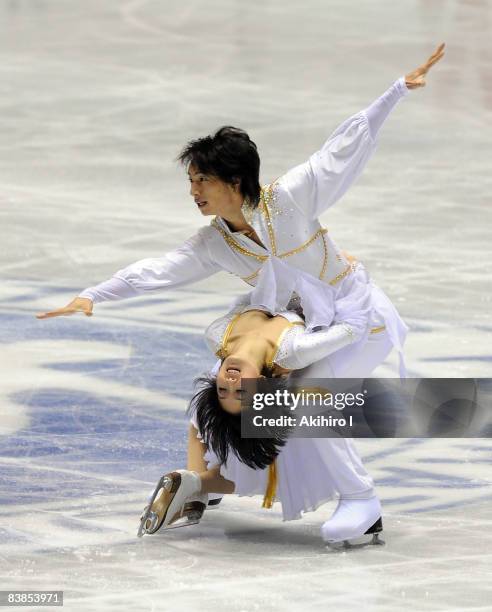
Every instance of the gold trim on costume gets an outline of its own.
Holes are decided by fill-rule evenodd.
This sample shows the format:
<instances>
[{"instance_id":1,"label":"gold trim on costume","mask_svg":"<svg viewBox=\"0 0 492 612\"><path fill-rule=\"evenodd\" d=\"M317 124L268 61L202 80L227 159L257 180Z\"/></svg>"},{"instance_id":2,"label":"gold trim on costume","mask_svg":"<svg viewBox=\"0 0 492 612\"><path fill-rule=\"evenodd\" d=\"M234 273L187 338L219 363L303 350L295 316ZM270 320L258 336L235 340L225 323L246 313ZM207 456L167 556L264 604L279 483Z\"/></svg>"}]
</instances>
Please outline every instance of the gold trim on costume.
<instances>
[{"instance_id":1,"label":"gold trim on costume","mask_svg":"<svg viewBox=\"0 0 492 612\"><path fill-rule=\"evenodd\" d=\"M305 249L320 236L328 232L327 228L319 228L308 240L298 247L284 253L278 255L279 258L283 258L288 257L297 253ZM323 240L324 242L324 237Z\"/></svg>"},{"instance_id":2,"label":"gold trim on costume","mask_svg":"<svg viewBox=\"0 0 492 612\"><path fill-rule=\"evenodd\" d=\"M218 344L218 347L216 351L216 356L223 360L228 355L227 347L227 343L234 325L238 319L245 312L235 314L228 324L222 335L222 337ZM304 326L304 322L298 321L290 322L289 320L287 326L283 329L275 340L273 350L269 359L266 360L265 366L268 368L273 368L275 358L278 352L284 336L288 330L294 326L299 325ZM265 312L262 309L261 312Z\"/></svg>"},{"instance_id":3,"label":"gold trim on costume","mask_svg":"<svg viewBox=\"0 0 492 612\"><path fill-rule=\"evenodd\" d=\"M249 281L254 279L259 273L261 270L261 268L260 268L250 275L245 277L241 277L242 280L248 283Z\"/></svg>"},{"instance_id":4,"label":"gold trim on costume","mask_svg":"<svg viewBox=\"0 0 492 612\"><path fill-rule=\"evenodd\" d=\"M271 509L275 500L276 493L278 480L277 465L276 458L268 467L268 478L266 490L264 496L262 507Z\"/></svg>"},{"instance_id":5,"label":"gold trim on costume","mask_svg":"<svg viewBox=\"0 0 492 612\"><path fill-rule=\"evenodd\" d=\"M321 235L323 244L324 254L322 267L319 275L319 279L323 281L324 275L325 275L328 262L328 249L326 244L325 235L328 231L329 230L325 230Z\"/></svg>"},{"instance_id":6,"label":"gold trim on costume","mask_svg":"<svg viewBox=\"0 0 492 612\"><path fill-rule=\"evenodd\" d=\"M267 255L261 255L250 251L238 243L226 232L219 225L215 218L211 221L211 225L217 229L221 234L228 244L235 250L245 255L256 258L258 260L263 262L267 260L269 256Z\"/></svg>"},{"instance_id":7,"label":"gold trim on costume","mask_svg":"<svg viewBox=\"0 0 492 612\"><path fill-rule=\"evenodd\" d=\"M273 225L269 208L270 203L273 198L273 191L278 182L277 180L272 183L261 188L260 201L258 207L261 212L264 213L271 247L271 254L281 259L289 257L306 249L321 236L324 251L322 267L318 279L323 280L328 264L328 249L326 244L325 235L328 231L326 228L320 228L307 240L299 246L283 253L277 255L277 247ZM261 262L266 261L270 255L261 255L253 252L241 245L219 225L215 217L211 223L220 233L231 248L244 255L252 257ZM336 284L355 269L356 261L352 256L346 255L350 263L343 271L328 282L332 286ZM242 278L246 283L255 278L261 269L248 276ZM341 258L338 253L337 258L340 262Z\"/></svg>"},{"instance_id":8,"label":"gold trim on costume","mask_svg":"<svg viewBox=\"0 0 492 612\"><path fill-rule=\"evenodd\" d=\"M267 368L273 368L274 362L280 347L282 341L286 333L290 329L294 326L299 325L304 326L304 322L297 321L295 322L290 322L281 332L275 342L275 347L274 345L273 351L270 357L265 364Z\"/></svg>"},{"instance_id":9,"label":"gold trim on costume","mask_svg":"<svg viewBox=\"0 0 492 612\"><path fill-rule=\"evenodd\" d=\"M371 334L375 334L384 331L386 328L386 326L384 325L381 326L372 328L370 331Z\"/></svg>"},{"instance_id":10,"label":"gold trim on costume","mask_svg":"<svg viewBox=\"0 0 492 612\"><path fill-rule=\"evenodd\" d=\"M328 281L330 285L334 285L347 276L350 272L355 270L355 264L353 263L347 266L342 272L335 277L329 281Z\"/></svg>"},{"instance_id":11,"label":"gold trim on costume","mask_svg":"<svg viewBox=\"0 0 492 612\"><path fill-rule=\"evenodd\" d=\"M228 324L225 330L219 343L219 346L216 352L217 357L223 359L227 356L226 345L234 324L235 324L236 320L240 317L242 313L237 313L231 320Z\"/></svg>"},{"instance_id":12,"label":"gold trim on costume","mask_svg":"<svg viewBox=\"0 0 492 612\"><path fill-rule=\"evenodd\" d=\"M273 196L273 190L275 186L276 182L275 182L261 189L261 198L263 202L264 206L262 208L265 214L267 226L268 231L273 255L276 256L277 254L276 244L274 232L269 209L268 205L271 200Z\"/></svg>"}]
</instances>

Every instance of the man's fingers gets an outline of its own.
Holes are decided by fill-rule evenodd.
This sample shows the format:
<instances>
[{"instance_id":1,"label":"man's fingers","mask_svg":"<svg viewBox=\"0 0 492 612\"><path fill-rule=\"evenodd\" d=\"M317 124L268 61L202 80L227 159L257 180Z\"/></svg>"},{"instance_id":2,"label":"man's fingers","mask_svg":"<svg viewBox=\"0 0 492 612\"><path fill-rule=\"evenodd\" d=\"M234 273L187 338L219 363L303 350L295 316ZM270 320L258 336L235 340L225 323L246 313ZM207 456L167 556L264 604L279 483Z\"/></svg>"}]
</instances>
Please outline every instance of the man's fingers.
<instances>
[{"instance_id":1,"label":"man's fingers","mask_svg":"<svg viewBox=\"0 0 492 612\"><path fill-rule=\"evenodd\" d=\"M441 43L437 48L435 52L430 56L426 64L427 68L428 69L443 57L444 53L444 51L445 43Z\"/></svg>"},{"instance_id":2,"label":"man's fingers","mask_svg":"<svg viewBox=\"0 0 492 612\"><path fill-rule=\"evenodd\" d=\"M431 60L437 57L438 56L442 56L442 55L444 52L445 43L441 43L436 49L432 55L430 56L429 60Z\"/></svg>"},{"instance_id":3,"label":"man's fingers","mask_svg":"<svg viewBox=\"0 0 492 612\"><path fill-rule=\"evenodd\" d=\"M429 59L426 66L427 66L427 70L436 63L443 57L444 53L441 53L441 54L432 59Z\"/></svg>"},{"instance_id":4,"label":"man's fingers","mask_svg":"<svg viewBox=\"0 0 492 612\"><path fill-rule=\"evenodd\" d=\"M36 315L36 317L41 319L46 318L50 318L69 314L73 314L73 312L62 310L55 310L57 311L52 311L44 313L39 313L41 314Z\"/></svg>"},{"instance_id":5,"label":"man's fingers","mask_svg":"<svg viewBox=\"0 0 492 612\"><path fill-rule=\"evenodd\" d=\"M77 297L65 306L52 311L37 314L36 317L40 319L50 318L60 316L70 316L78 312L79 312L88 316L92 316L92 309L93 301L86 298L79 298Z\"/></svg>"},{"instance_id":6,"label":"man's fingers","mask_svg":"<svg viewBox=\"0 0 492 612\"><path fill-rule=\"evenodd\" d=\"M60 309L58 310L52 311L44 313L40 313L36 315L36 318L41 319L50 318L58 316L69 316L74 314L80 312L88 316L92 316L94 313L76 309Z\"/></svg>"}]
</instances>

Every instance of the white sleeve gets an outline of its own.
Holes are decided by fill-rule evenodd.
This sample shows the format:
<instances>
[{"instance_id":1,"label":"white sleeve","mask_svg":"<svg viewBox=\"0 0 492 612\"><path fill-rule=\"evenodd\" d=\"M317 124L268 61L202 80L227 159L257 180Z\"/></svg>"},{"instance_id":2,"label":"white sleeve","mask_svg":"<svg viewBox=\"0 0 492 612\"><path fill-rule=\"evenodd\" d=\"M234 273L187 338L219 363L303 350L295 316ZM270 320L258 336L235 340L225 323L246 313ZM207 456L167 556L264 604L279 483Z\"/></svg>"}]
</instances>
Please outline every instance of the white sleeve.
<instances>
[{"instance_id":1,"label":"white sleeve","mask_svg":"<svg viewBox=\"0 0 492 612\"><path fill-rule=\"evenodd\" d=\"M282 352L283 358L274 360L282 367L294 370L300 369L318 361L338 350L358 340L359 336L355 329L345 323L340 323L319 331L308 332L303 328L293 328L297 331L289 338L285 338L290 345L284 348Z\"/></svg>"},{"instance_id":2,"label":"white sleeve","mask_svg":"<svg viewBox=\"0 0 492 612\"><path fill-rule=\"evenodd\" d=\"M110 279L80 292L79 297L89 298L95 303L111 300L118 300L132 297L156 290L180 286L198 281L218 272L221 268L210 255L203 233L203 229L186 241L183 245L161 257L143 259L120 270Z\"/></svg>"},{"instance_id":3,"label":"white sleeve","mask_svg":"<svg viewBox=\"0 0 492 612\"><path fill-rule=\"evenodd\" d=\"M405 77L400 77L388 90L368 107L362 111L367 118L369 125L371 138L375 140L382 125L399 100L408 94L410 90L406 87Z\"/></svg>"},{"instance_id":4,"label":"white sleeve","mask_svg":"<svg viewBox=\"0 0 492 612\"><path fill-rule=\"evenodd\" d=\"M405 84L405 80L402 76L379 98L368 107L344 121L331 135L320 150L313 154L308 161L294 168L281 177L279 181L279 188L302 213L312 219L316 219L342 196L361 174L376 147L376 138L382 124L398 101L409 92Z\"/></svg>"}]
</instances>

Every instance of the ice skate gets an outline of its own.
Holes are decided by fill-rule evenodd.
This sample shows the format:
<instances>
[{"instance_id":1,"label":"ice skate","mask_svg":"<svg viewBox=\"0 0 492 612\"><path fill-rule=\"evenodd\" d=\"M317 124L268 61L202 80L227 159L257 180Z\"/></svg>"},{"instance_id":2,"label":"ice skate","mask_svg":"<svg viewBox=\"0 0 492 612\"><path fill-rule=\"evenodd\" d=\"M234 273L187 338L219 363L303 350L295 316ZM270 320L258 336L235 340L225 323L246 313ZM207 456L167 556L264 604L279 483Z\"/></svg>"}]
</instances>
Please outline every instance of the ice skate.
<instances>
[{"instance_id":1,"label":"ice skate","mask_svg":"<svg viewBox=\"0 0 492 612\"><path fill-rule=\"evenodd\" d=\"M359 548L371 545L384 545L384 541L380 539L379 535L383 529L381 514L381 506L377 496L367 499L340 499L338 506L330 520L326 521L321 528L321 534L324 541L331 547L338 549ZM362 537L372 535L371 540Z\"/></svg>"},{"instance_id":2,"label":"ice skate","mask_svg":"<svg viewBox=\"0 0 492 612\"><path fill-rule=\"evenodd\" d=\"M137 534L139 538L146 534L154 534L160 529L170 529L197 524L202 517L207 501L208 496L199 493L201 486L200 478L197 473L185 470L177 470L177 471L164 475L159 481L142 515L139 529Z\"/></svg>"}]
</instances>

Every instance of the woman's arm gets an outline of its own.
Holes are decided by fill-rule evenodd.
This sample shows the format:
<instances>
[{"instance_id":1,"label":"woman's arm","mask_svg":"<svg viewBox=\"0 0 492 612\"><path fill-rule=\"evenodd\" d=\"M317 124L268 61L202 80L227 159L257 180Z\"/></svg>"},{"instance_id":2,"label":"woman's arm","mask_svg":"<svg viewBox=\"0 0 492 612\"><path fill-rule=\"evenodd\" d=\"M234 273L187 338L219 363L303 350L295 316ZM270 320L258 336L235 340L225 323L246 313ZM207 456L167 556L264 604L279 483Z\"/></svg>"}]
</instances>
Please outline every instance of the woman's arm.
<instances>
[{"instance_id":1,"label":"woman's arm","mask_svg":"<svg viewBox=\"0 0 492 612\"><path fill-rule=\"evenodd\" d=\"M49 312L37 315L38 318L46 318L63 315L69 315L79 311L91 314L93 303L125 299L157 290L189 284L205 278L221 270L220 265L210 256L205 237L205 233L209 227L204 227L181 246L161 257L143 259L120 270L110 279L83 291L68 306Z\"/></svg>"},{"instance_id":2,"label":"woman's arm","mask_svg":"<svg viewBox=\"0 0 492 612\"><path fill-rule=\"evenodd\" d=\"M420 67L397 80L387 91L368 107L345 120L331 135L320 150L313 154L308 161L294 168L280 178L278 188L283 196L293 203L301 213L313 219L318 217L339 199L359 177L376 148L376 139L381 127L397 103L408 93L409 89L414 89L425 85L424 77L427 72L443 55L444 45L440 45L432 56Z\"/></svg>"},{"instance_id":3,"label":"woman's arm","mask_svg":"<svg viewBox=\"0 0 492 612\"><path fill-rule=\"evenodd\" d=\"M286 369L295 370L303 368L314 363L356 341L361 337L361 333L357 328L345 323L339 323L331 326L327 329L311 332L307 332L303 329L299 328L293 328L292 337L286 336L284 341L288 343L282 352L282 358L275 360L277 364Z\"/></svg>"}]
</instances>

